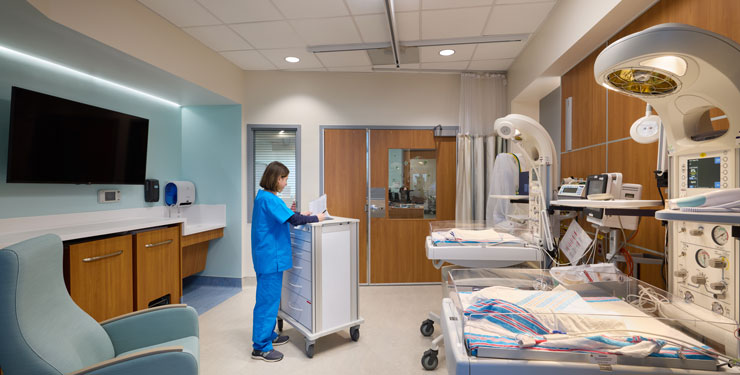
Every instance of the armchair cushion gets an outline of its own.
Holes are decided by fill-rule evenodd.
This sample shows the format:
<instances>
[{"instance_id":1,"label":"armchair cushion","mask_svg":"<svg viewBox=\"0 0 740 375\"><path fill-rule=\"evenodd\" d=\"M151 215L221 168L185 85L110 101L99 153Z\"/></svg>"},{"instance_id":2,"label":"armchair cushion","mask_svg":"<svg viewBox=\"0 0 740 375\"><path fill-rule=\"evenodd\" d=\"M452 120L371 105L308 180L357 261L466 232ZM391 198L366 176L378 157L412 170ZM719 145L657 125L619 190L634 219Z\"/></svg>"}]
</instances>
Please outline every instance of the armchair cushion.
<instances>
[{"instance_id":1,"label":"armchair cushion","mask_svg":"<svg viewBox=\"0 0 740 375\"><path fill-rule=\"evenodd\" d=\"M183 305L169 305L156 308L139 311L106 321L101 323L103 327L112 341L116 356L142 348L154 346L189 337L195 337L197 345L198 329L198 319L197 312L191 307Z\"/></svg>"},{"instance_id":2,"label":"armchair cushion","mask_svg":"<svg viewBox=\"0 0 740 375\"><path fill-rule=\"evenodd\" d=\"M147 350L173 346L179 346L183 347L183 352L192 355L197 364L199 361L199 342L198 337L190 336L183 338L174 340L146 347L143 347L127 352L122 353L118 356L124 356Z\"/></svg>"}]
</instances>

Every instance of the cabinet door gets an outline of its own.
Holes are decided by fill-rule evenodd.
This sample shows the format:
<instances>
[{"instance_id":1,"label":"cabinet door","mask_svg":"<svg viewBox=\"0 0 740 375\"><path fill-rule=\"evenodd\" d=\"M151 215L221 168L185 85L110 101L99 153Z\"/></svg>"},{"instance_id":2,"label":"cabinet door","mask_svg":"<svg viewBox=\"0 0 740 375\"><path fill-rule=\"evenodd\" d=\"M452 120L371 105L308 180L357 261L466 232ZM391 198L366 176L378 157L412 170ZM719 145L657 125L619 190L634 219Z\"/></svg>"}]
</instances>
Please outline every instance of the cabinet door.
<instances>
[{"instance_id":1,"label":"cabinet door","mask_svg":"<svg viewBox=\"0 0 740 375\"><path fill-rule=\"evenodd\" d=\"M133 311L133 306L132 235L126 235L105 239L69 245L69 285L71 297L81 308L99 322L113 317Z\"/></svg>"},{"instance_id":2,"label":"cabinet door","mask_svg":"<svg viewBox=\"0 0 740 375\"><path fill-rule=\"evenodd\" d=\"M181 229L177 226L168 228L160 229L135 234L134 258L135 268L134 267L135 304L136 310L147 308L152 301L169 294L171 303L179 303L181 294L180 265L180 249L179 242Z\"/></svg>"}]
</instances>

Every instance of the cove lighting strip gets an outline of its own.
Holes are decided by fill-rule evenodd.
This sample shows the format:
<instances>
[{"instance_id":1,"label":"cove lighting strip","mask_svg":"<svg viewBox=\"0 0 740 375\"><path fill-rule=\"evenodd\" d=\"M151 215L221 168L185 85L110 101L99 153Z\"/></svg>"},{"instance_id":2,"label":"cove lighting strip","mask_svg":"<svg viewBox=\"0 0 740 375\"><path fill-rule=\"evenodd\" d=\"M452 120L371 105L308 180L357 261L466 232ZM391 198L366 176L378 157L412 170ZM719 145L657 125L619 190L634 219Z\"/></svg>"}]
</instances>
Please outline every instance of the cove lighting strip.
<instances>
[{"instance_id":1,"label":"cove lighting strip","mask_svg":"<svg viewBox=\"0 0 740 375\"><path fill-rule=\"evenodd\" d=\"M22 60L24 60L44 66L48 68L59 70L63 72L70 73L85 78L93 79L95 81L103 83L116 88L136 94L176 107L181 107L180 104L170 101L124 85L91 75L62 65L24 53L2 46L0 46L0 52Z\"/></svg>"}]
</instances>

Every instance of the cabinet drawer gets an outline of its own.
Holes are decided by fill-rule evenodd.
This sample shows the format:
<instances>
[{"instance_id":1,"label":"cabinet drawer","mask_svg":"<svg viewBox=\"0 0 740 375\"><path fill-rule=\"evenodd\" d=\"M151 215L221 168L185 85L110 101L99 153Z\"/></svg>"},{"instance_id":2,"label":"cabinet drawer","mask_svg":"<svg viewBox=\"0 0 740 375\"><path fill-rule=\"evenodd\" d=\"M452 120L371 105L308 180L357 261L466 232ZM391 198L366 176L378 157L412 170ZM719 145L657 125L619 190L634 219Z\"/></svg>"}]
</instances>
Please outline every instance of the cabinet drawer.
<instances>
[{"instance_id":1,"label":"cabinet drawer","mask_svg":"<svg viewBox=\"0 0 740 375\"><path fill-rule=\"evenodd\" d=\"M284 287L282 290L281 303L281 310L283 311L309 330L313 330L312 321L312 306L311 302L301 295L294 293Z\"/></svg>"},{"instance_id":2,"label":"cabinet drawer","mask_svg":"<svg viewBox=\"0 0 740 375\"><path fill-rule=\"evenodd\" d=\"M307 242L296 238L292 238L291 241L292 249L295 251L299 251L311 253L312 251L312 246L310 242Z\"/></svg>"},{"instance_id":3,"label":"cabinet drawer","mask_svg":"<svg viewBox=\"0 0 740 375\"><path fill-rule=\"evenodd\" d=\"M180 234L179 226L142 232L135 234L134 260L135 266L134 281L136 309L146 309L151 301L169 294L171 303L175 304L180 302L180 248L179 244Z\"/></svg>"},{"instance_id":4,"label":"cabinet drawer","mask_svg":"<svg viewBox=\"0 0 740 375\"><path fill-rule=\"evenodd\" d=\"M309 300L313 300L312 295L312 281L305 279L294 273L290 271L284 272L283 288L285 288L304 297Z\"/></svg>"},{"instance_id":5,"label":"cabinet drawer","mask_svg":"<svg viewBox=\"0 0 740 375\"><path fill-rule=\"evenodd\" d=\"M69 287L70 295L77 305L99 322L120 315L134 311L133 289L132 238L131 234L70 245L68 253L69 265Z\"/></svg>"},{"instance_id":6,"label":"cabinet drawer","mask_svg":"<svg viewBox=\"0 0 740 375\"><path fill-rule=\"evenodd\" d=\"M311 232L309 231L305 231L293 228L291 228L291 237L305 241L309 242L310 244L311 240Z\"/></svg>"},{"instance_id":7,"label":"cabinet drawer","mask_svg":"<svg viewBox=\"0 0 740 375\"><path fill-rule=\"evenodd\" d=\"M312 274L311 261L305 259L297 256L294 252L292 259L293 263L293 267L289 271L307 280L312 281Z\"/></svg>"}]
</instances>

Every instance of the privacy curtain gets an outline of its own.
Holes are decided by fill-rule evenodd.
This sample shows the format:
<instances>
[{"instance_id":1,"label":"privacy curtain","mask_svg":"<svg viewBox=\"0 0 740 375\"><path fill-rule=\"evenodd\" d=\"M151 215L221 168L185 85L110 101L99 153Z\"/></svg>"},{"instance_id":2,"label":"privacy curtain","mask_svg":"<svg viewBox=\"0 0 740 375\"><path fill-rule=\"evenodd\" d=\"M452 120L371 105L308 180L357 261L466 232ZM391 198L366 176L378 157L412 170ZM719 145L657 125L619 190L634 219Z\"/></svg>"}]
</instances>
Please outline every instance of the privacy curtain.
<instances>
[{"instance_id":1,"label":"privacy curtain","mask_svg":"<svg viewBox=\"0 0 740 375\"><path fill-rule=\"evenodd\" d=\"M459 120L460 132L457 137L456 213L456 220L460 221L479 220L486 220L486 203L493 182L491 179L494 159L496 154L505 151L501 149L502 143L497 140L493 133L493 125L495 120L507 114L506 79L503 74L485 74L463 73L461 77L461 83L459 113Z\"/></svg>"}]
</instances>

